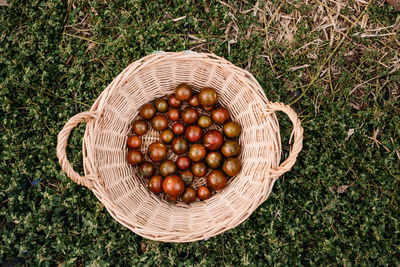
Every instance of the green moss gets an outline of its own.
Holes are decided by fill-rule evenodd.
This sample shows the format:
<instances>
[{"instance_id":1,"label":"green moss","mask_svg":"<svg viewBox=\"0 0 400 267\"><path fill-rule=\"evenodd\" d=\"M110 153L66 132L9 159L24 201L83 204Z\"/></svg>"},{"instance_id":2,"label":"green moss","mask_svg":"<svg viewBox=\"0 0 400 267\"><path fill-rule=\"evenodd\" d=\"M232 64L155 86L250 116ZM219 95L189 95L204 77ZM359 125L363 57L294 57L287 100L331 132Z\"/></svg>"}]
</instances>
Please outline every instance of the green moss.
<instances>
[{"instance_id":1,"label":"green moss","mask_svg":"<svg viewBox=\"0 0 400 267\"><path fill-rule=\"evenodd\" d=\"M301 49L321 33L311 30L311 22L306 19L299 24L293 44L276 43L272 38L266 46L263 21L249 13L234 12L239 32L236 38L234 32L224 33L232 18L231 10L218 2L170 1L170 3L137 1L50 1L46 2L32 1L11 1L10 6L0 8L0 241L0 262L44 266L62 263L69 265L196 265L200 266L229 265L397 265L400 257L399 199L400 165L398 155L400 148L400 112L398 96L399 72L388 68L398 46L398 35L386 42L389 53L385 55L385 49L376 49L380 38L361 39L362 29L355 28L324 68L332 66L330 82L326 72L299 98L300 94L318 72L324 58L333 52L328 39ZM290 103L297 99L293 107L299 111L305 130L304 147L294 168L279 179L267 201L259 207L249 219L239 226L207 241L185 244L160 243L141 238L114 221L89 190L72 183L61 171L55 154L56 136L68 118L79 112L87 110L112 79L131 62L156 50L179 51L184 49L212 52L224 57L240 67L247 68L252 57L250 70L256 76L270 100ZM69 143L69 159L78 170L82 168L81 140L85 127L81 124L74 132ZM373 5L369 11L372 19L388 26L396 19L386 6ZM291 124L283 114L279 114L284 154L288 153ZM230 5L236 9L249 10L257 1L240 4L230 1ZM334 187L349 185L345 193L334 193ZM296 7L286 3L283 7L290 14ZM252 24L256 26L250 38L246 31ZM228 42L231 38L237 41L228 52ZM187 15L185 19L174 22L170 19ZM290 69L305 64L310 66L297 70ZM300 12L309 13L309 7L301 7ZM270 32L275 33L275 24L271 24ZM274 63L272 68L266 56L270 57ZM205 41L188 38L189 34ZM356 51L358 56L350 56L350 51ZM348 137L349 129L354 129L354 134ZM313 50L317 58L309 57Z\"/></svg>"}]
</instances>

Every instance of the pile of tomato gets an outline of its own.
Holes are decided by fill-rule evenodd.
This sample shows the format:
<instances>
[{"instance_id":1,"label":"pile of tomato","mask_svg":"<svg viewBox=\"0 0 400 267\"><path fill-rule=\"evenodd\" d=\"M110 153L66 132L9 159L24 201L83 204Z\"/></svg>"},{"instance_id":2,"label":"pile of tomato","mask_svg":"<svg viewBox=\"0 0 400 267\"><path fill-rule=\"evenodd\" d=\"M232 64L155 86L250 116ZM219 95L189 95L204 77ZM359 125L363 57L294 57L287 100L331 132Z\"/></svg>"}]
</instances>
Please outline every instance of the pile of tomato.
<instances>
[{"instance_id":1,"label":"pile of tomato","mask_svg":"<svg viewBox=\"0 0 400 267\"><path fill-rule=\"evenodd\" d=\"M186 203L194 202L197 198L204 200L210 197L211 190L218 191L225 187L229 178L238 174L241 168L241 164L237 157L242 149L238 142L241 131L241 126L231 118L229 111L218 103L217 94L215 90L209 87L203 88L198 94L194 93L192 87L187 84L180 84L175 88L174 93L166 99L158 99L151 103L147 103L140 108L140 119L134 121L132 128L133 134L128 139L128 145L131 149L127 155L127 159L130 164L137 167L139 175L148 180L148 187L155 194L165 193L168 200L173 201L180 199ZM150 127L159 132L161 141L150 144L146 152L150 160L146 162L142 149L142 137L146 134ZM206 177L206 186L201 186L196 190L192 187L195 177ZM175 154L175 160L168 159L169 149Z\"/></svg>"}]
</instances>

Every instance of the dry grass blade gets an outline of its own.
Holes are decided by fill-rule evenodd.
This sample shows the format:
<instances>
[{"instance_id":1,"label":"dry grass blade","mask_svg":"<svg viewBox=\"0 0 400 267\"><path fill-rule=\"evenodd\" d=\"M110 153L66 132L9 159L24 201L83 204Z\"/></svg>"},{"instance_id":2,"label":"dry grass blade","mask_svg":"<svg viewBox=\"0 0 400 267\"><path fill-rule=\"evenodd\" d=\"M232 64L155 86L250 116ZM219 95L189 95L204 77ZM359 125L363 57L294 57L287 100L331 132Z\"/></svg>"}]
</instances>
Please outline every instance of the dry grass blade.
<instances>
[{"instance_id":1,"label":"dry grass blade","mask_svg":"<svg viewBox=\"0 0 400 267\"><path fill-rule=\"evenodd\" d=\"M302 98L317 80L320 76L321 72L324 68L326 64L332 57L336 52L346 38L349 33L354 26L351 26L346 32L344 36L341 38L339 42L333 50L323 61L321 65L320 65L316 74L311 81L307 86L305 90L303 90L302 94L291 103L291 105L295 103ZM372 0L370 0L366 6L364 10L357 18L354 25L356 25L360 19L361 19L364 14L364 13L372 2Z\"/></svg>"},{"instance_id":2,"label":"dry grass blade","mask_svg":"<svg viewBox=\"0 0 400 267\"><path fill-rule=\"evenodd\" d=\"M400 0L387 0L388 3L392 6L393 6L394 10L396 11L400 11Z\"/></svg>"}]
</instances>

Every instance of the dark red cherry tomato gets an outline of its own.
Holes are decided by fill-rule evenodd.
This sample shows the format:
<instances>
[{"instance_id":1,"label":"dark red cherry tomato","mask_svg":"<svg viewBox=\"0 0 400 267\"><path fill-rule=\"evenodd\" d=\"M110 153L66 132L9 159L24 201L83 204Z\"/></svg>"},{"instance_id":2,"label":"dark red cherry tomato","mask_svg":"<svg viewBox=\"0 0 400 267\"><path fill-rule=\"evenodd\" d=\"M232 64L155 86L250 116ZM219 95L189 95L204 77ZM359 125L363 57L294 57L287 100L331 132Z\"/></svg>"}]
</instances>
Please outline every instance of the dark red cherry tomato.
<instances>
[{"instance_id":1,"label":"dark red cherry tomato","mask_svg":"<svg viewBox=\"0 0 400 267\"><path fill-rule=\"evenodd\" d=\"M181 137L176 137L173 141L171 145L172 150L175 154L180 155L184 153L188 150L188 142L184 139Z\"/></svg>"},{"instance_id":2,"label":"dark red cherry tomato","mask_svg":"<svg viewBox=\"0 0 400 267\"><path fill-rule=\"evenodd\" d=\"M169 129L165 129L167 130L162 131L160 135L160 139L164 142L168 144L170 144L172 141L174 137L174 133Z\"/></svg>"},{"instance_id":3,"label":"dark red cherry tomato","mask_svg":"<svg viewBox=\"0 0 400 267\"><path fill-rule=\"evenodd\" d=\"M173 131L175 135L180 135L184 133L185 131L185 127L181 122L177 122L172 125L172 131Z\"/></svg>"},{"instance_id":4,"label":"dark red cherry tomato","mask_svg":"<svg viewBox=\"0 0 400 267\"><path fill-rule=\"evenodd\" d=\"M148 148L148 155L153 162L157 162L161 161L165 159L167 155L167 148L163 143L159 142L153 142Z\"/></svg>"},{"instance_id":5,"label":"dark red cherry tomato","mask_svg":"<svg viewBox=\"0 0 400 267\"><path fill-rule=\"evenodd\" d=\"M204 87L200 92L198 98L199 96L199 103L204 107L206 107L211 106L215 104L217 100L217 93L213 89L209 87Z\"/></svg>"},{"instance_id":6,"label":"dark red cherry tomato","mask_svg":"<svg viewBox=\"0 0 400 267\"><path fill-rule=\"evenodd\" d=\"M186 185L188 186L192 184L193 183L194 175L188 170L181 172L181 177L185 184Z\"/></svg>"},{"instance_id":7,"label":"dark red cherry tomato","mask_svg":"<svg viewBox=\"0 0 400 267\"><path fill-rule=\"evenodd\" d=\"M199 106L199 102L198 95L193 95L191 99L189 100L189 104L194 107L195 107Z\"/></svg>"},{"instance_id":8,"label":"dark red cherry tomato","mask_svg":"<svg viewBox=\"0 0 400 267\"><path fill-rule=\"evenodd\" d=\"M166 111L167 111L168 107L168 104L166 100L162 99L159 99L155 101L155 106L158 111L162 113Z\"/></svg>"},{"instance_id":9,"label":"dark red cherry tomato","mask_svg":"<svg viewBox=\"0 0 400 267\"><path fill-rule=\"evenodd\" d=\"M154 172L155 169L153 165L149 162L143 162L139 164L139 175L145 178L148 178L152 176Z\"/></svg>"},{"instance_id":10,"label":"dark red cherry tomato","mask_svg":"<svg viewBox=\"0 0 400 267\"><path fill-rule=\"evenodd\" d=\"M183 121L187 124L193 124L197 122L198 118L198 112L195 108L191 107L187 107L182 111L182 115L181 116Z\"/></svg>"},{"instance_id":11,"label":"dark red cherry tomato","mask_svg":"<svg viewBox=\"0 0 400 267\"><path fill-rule=\"evenodd\" d=\"M185 170L189 169L189 168L191 164L191 160L186 156L179 156L176 161L176 163L177 167L181 170Z\"/></svg>"},{"instance_id":12,"label":"dark red cherry tomato","mask_svg":"<svg viewBox=\"0 0 400 267\"><path fill-rule=\"evenodd\" d=\"M162 192L162 183L163 179L162 176L158 175L153 175L155 176L152 176L148 183L149 188L153 193L157 194Z\"/></svg>"},{"instance_id":13,"label":"dark red cherry tomato","mask_svg":"<svg viewBox=\"0 0 400 267\"><path fill-rule=\"evenodd\" d=\"M175 93L175 97L180 101L186 101L191 99L192 95L192 91L193 91L191 87L187 84L184 83L177 86L174 91Z\"/></svg>"},{"instance_id":14,"label":"dark red cherry tomato","mask_svg":"<svg viewBox=\"0 0 400 267\"><path fill-rule=\"evenodd\" d=\"M235 138L239 137L239 136L241 132L241 127L237 122L231 121L232 122L228 122L224 125L223 130L226 137L231 138Z\"/></svg>"},{"instance_id":15,"label":"dark red cherry tomato","mask_svg":"<svg viewBox=\"0 0 400 267\"><path fill-rule=\"evenodd\" d=\"M202 136L202 130L199 126L195 125L190 125L192 126L187 127L185 133L186 139L190 142L194 143L200 140Z\"/></svg>"},{"instance_id":16,"label":"dark red cherry tomato","mask_svg":"<svg viewBox=\"0 0 400 267\"><path fill-rule=\"evenodd\" d=\"M180 106L181 105L181 101L180 101L176 98L174 94L172 94L168 99L168 104L173 107L175 107L175 108Z\"/></svg>"},{"instance_id":17,"label":"dark red cherry tomato","mask_svg":"<svg viewBox=\"0 0 400 267\"><path fill-rule=\"evenodd\" d=\"M218 107L214 109L213 109L211 113L212 118L215 123L220 125L225 123L230 117L229 111L226 108L222 107Z\"/></svg>"},{"instance_id":18,"label":"dark red cherry tomato","mask_svg":"<svg viewBox=\"0 0 400 267\"><path fill-rule=\"evenodd\" d=\"M166 117L163 115L156 115L152 120L151 122L153 129L157 131L161 131L166 129L168 125L168 121Z\"/></svg>"},{"instance_id":19,"label":"dark red cherry tomato","mask_svg":"<svg viewBox=\"0 0 400 267\"><path fill-rule=\"evenodd\" d=\"M210 191L208 187L204 186L200 186L197 191L197 193L198 197L202 200L208 199L210 196Z\"/></svg>"},{"instance_id":20,"label":"dark red cherry tomato","mask_svg":"<svg viewBox=\"0 0 400 267\"><path fill-rule=\"evenodd\" d=\"M144 119L148 120L152 118L153 118L156 113L156 110L153 104L149 103L144 105L143 105L140 110L140 116Z\"/></svg>"},{"instance_id":21,"label":"dark red cherry tomato","mask_svg":"<svg viewBox=\"0 0 400 267\"><path fill-rule=\"evenodd\" d=\"M220 167L222 163L222 157L221 153L214 151L209 153L208 153L205 160L208 166L211 168L215 169Z\"/></svg>"},{"instance_id":22,"label":"dark red cherry tomato","mask_svg":"<svg viewBox=\"0 0 400 267\"><path fill-rule=\"evenodd\" d=\"M131 136L129 137L127 142L129 147L132 148L139 148L141 146L142 142L141 138L138 136Z\"/></svg>"},{"instance_id":23,"label":"dark red cherry tomato","mask_svg":"<svg viewBox=\"0 0 400 267\"><path fill-rule=\"evenodd\" d=\"M207 172L207 166L202 162L198 162L193 164L191 170L194 175L198 177L203 177Z\"/></svg>"},{"instance_id":24,"label":"dark red cherry tomato","mask_svg":"<svg viewBox=\"0 0 400 267\"><path fill-rule=\"evenodd\" d=\"M238 142L231 140L227 140L223 145L221 149L222 154L226 157L230 157L237 156L240 152L240 146Z\"/></svg>"},{"instance_id":25,"label":"dark red cherry tomato","mask_svg":"<svg viewBox=\"0 0 400 267\"><path fill-rule=\"evenodd\" d=\"M165 177L174 174L176 171L176 166L174 162L170 160L166 160L160 165L159 170L161 175Z\"/></svg>"},{"instance_id":26,"label":"dark red cherry tomato","mask_svg":"<svg viewBox=\"0 0 400 267\"><path fill-rule=\"evenodd\" d=\"M170 202L174 202L177 201L177 197L168 195L165 196L166 201Z\"/></svg>"},{"instance_id":27,"label":"dark red cherry tomato","mask_svg":"<svg viewBox=\"0 0 400 267\"><path fill-rule=\"evenodd\" d=\"M173 108L169 110L168 115L169 119L173 121L177 121L179 119L180 115L179 111L177 110L179 109Z\"/></svg>"},{"instance_id":28,"label":"dark red cherry tomato","mask_svg":"<svg viewBox=\"0 0 400 267\"><path fill-rule=\"evenodd\" d=\"M207 182L207 186L215 191L221 190L222 189L226 186L227 182L227 178L225 174L225 173L220 170L212 170L207 177L206 182Z\"/></svg>"},{"instance_id":29,"label":"dark red cherry tomato","mask_svg":"<svg viewBox=\"0 0 400 267\"><path fill-rule=\"evenodd\" d=\"M198 162L204 159L206 155L206 151L205 147L201 144L193 144L190 148L188 154L189 158L194 162Z\"/></svg>"},{"instance_id":30,"label":"dark red cherry tomato","mask_svg":"<svg viewBox=\"0 0 400 267\"><path fill-rule=\"evenodd\" d=\"M141 161L142 163L143 157L142 152L139 150L136 149L129 151L127 155L127 159L130 164L134 166L138 165Z\"/></svg>"},{"instance_id":31,"label":"dark red cherry tomato","mask_svg":"<svg viewBox=\"0 0 400 267\"><path fill-rule=\"evenodd\" d=\"M188 204L195 201L197 197L197 192L191 187L187 187L181 197L183 202L184 202Z\"/></svg>"},{"instance_id":32,"label":"dark red cherry tomato","mask_svg":"<svg viewBox=\"0 0 400 267\"><path fill-rule=\"evenodd\" d=\"M168 195L174 197L179 197L184 192L185 186L185 185L183 181L179 176L175 175L170 175L163 180L162 187L164 192Z\"/></svg>"},{"instance_id":33,"label":"dark red cherry tomato","mask_svg":"<svg viewBox=\"0 0 400 267\"><path fill-rule=\"evenodd\" d=\"M198 123L198 125L202 128L207 128L211 126L212 122L211 118L209 116L203 115L204 116L200 116L200 117L197 123Z\"/></svg>"},{"instance_id":34,"label":"dark red cherry tomato","mask_svg":"<svg viewBox=\"0 0 400 267\"><path fill-rule=\"evenodd\" d=\"M206 148L210 150L216 150L220 148L222 146L223 142L223 136L219 131L215 130L210 130L204 135L203 139L203 143Z\"/></svg>"},{"instance_id":35,"label":"dark red cherry tomato","mask_svg":"<svg viewBox=\"0 0 400 267\"><path fill-rule=\"evenodd\" d=\"M139 136L144 135L147 131L147 123L145 121L141 120L138 120L134 122L132 128L135 134Z\"/></svg>"},{"instance_id":36,"label":"dark red cherry tomato","mask_svg":"<svg viewBox=\"0 0 400 267\"><path fill-rule=\"evenodd\" d=\"M240 161L236 158L229 158L225 160L222 167L223 171L229 176L233 176L237 175L240 171L241 167L241 165Z\"/></svg>"}]
</instances>

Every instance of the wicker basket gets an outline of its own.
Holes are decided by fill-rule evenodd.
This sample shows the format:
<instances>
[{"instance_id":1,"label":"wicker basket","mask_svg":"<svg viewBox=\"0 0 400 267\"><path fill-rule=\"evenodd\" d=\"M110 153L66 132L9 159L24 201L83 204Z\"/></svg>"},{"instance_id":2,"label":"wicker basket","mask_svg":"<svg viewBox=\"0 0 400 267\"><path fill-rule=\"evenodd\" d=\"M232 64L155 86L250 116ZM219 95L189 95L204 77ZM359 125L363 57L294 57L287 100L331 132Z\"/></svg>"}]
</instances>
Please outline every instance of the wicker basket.
<instances>
[{"instance_id":1,"label":"wicker basket","mask_svg":"<svg viewBox=\"0 0 400 267\"><path fill-rule=\"evenodd\" d=\"M149 239L172 242L190 242L212 237L236 226L246 220L257 207L266 200L277 178L292 167L302 147L303 130L297 115L290 107L280 103L269 103L261 87L250 73L213 54L186 52L174 53L158 53L147 56L131 64L115 78L109 86L103 91L89 111L80 113L71 118L58 135L57 155L63 171L76 183L88 187L105 206L111 215L119 222L137 234ZM242 163L242 171L230 180L226 188L204 201L193 202L189 205L182 203L171 204L149 191L144 181L136 175L136 170L125 161L128 150L126 144L133 121L138 114L139 107L148 102L172 93L175 86L182 82L188 83L198 90L208 85L217 91L220 103L229 109L234 120L239 122L243 128L239 141L242 147L242 151L239 157ZM67 160L66 149L69 135L74 126L85 120L87 124L83 140L83 161L85 177L80 176ZM288 158L280 165L281 145L278 120L273 112L282 111L286 113L294 125L292 134L294 141ZM157 132L149 132L144 139L142 150L159 138ZM200 179L196 186L205 181Z\"/></svg>"}]
</instances>

